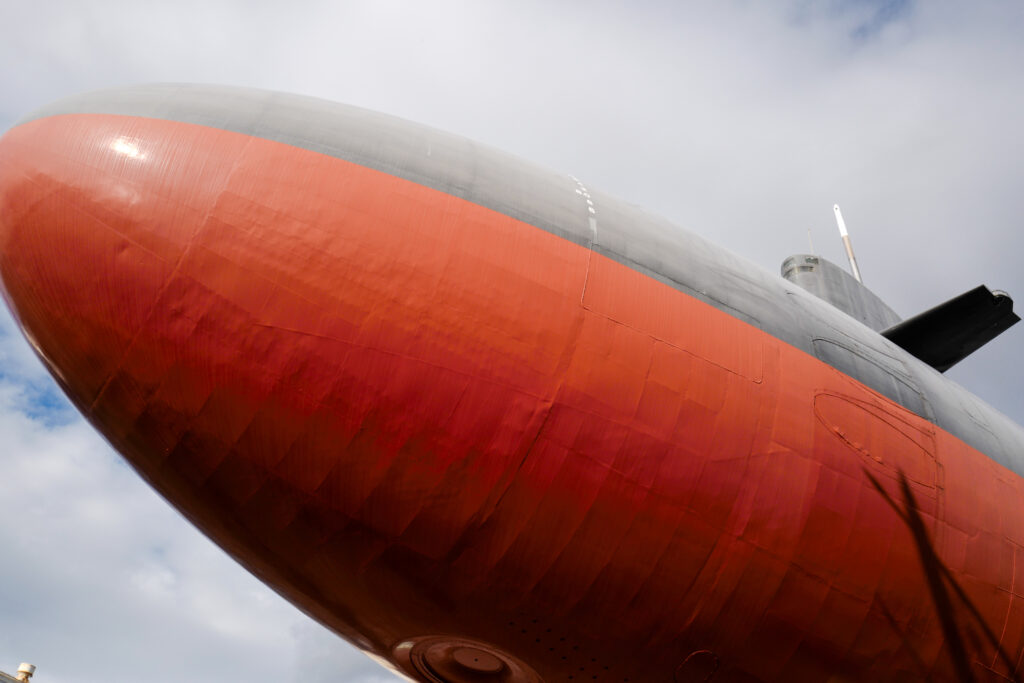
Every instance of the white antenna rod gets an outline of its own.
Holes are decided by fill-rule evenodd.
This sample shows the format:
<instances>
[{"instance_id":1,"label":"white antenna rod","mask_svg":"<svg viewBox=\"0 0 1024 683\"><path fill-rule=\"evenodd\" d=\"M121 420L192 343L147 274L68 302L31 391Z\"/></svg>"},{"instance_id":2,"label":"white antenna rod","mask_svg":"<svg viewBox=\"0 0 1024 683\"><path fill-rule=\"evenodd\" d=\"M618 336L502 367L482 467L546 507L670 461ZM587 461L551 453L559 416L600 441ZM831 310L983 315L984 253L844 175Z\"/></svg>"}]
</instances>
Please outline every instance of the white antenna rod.
<instances>
[{"instance_id":1,"label":"white antenna rod","mask_svg":"<svg viewBox=\"0 0 1024 683\"><path fill-rule=\"evenodd\" d=\"M853 276L859 283L863 283L858 266L856 261L847 229L838 204L834 204L834 210L836 219L841 237L845 247L850 263Z\"/></svg>"}]
</instances>

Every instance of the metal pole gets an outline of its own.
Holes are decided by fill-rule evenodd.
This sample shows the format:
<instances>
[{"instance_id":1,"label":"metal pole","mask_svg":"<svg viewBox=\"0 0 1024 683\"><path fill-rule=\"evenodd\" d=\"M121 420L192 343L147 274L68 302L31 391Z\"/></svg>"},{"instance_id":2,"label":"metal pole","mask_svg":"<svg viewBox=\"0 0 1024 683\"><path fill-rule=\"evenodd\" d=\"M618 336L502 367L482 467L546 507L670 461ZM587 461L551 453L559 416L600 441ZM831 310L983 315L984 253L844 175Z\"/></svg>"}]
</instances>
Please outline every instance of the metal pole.
<instances>
[{"instance_id":1,"label":"metal pole","mask_svg":"<svg viewBox=\"0 0 1024 683\"><path fill-rule=\"evenodd\" d=\"M839 230L850 264L853 276L859 283L863 283L853 250L851 241L839 206L835 203L834 210Z\"/></svg>"}]
</instances>

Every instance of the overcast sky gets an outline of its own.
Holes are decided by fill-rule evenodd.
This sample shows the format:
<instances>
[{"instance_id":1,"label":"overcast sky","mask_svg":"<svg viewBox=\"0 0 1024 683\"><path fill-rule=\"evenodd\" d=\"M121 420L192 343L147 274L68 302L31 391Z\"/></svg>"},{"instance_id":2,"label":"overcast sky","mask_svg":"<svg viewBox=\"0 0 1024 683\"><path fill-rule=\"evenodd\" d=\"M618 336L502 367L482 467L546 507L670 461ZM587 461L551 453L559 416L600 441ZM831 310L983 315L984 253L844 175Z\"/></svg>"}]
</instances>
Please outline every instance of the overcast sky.
<instances>
[{"instance_id":1,"label":"overcast sky","mask_svg":"<svg viewBox=\"0 0 1024 683\"><path fill-rule=\"evenodd\" d=\"M903 316L914 314L981 283L1024 297L1020 200L1024 171L1024 5L1018 1L910 2L877 0L760 2L347 1L282 3L180 0L176 3L0 1L0 131L47 101L90 89L157 81L224 83L303 93L383 111L473 138L530 159L666 216L774 272L788 254L808 251L808 230L818 253L843 263L831 205L842 205L866 283ZM113 681L345 681L368 683L395 679L286 603L233 563L152 492L65 402L4 311L0 312L0 670L12 672L23 659L39 666L38 683ZM1008 332L948 374L1019 422L1024 422L1023 325Z\"/></svg>"}]
</instances>

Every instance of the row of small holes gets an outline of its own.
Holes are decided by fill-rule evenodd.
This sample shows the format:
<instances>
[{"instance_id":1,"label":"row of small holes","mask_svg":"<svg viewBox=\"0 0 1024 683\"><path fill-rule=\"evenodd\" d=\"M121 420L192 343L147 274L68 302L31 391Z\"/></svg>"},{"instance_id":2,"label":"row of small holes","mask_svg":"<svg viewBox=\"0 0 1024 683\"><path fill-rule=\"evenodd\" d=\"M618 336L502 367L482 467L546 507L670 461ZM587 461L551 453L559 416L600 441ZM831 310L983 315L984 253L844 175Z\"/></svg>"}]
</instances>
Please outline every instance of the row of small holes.
<instances>
[{"instance_id":1,"label":"row of small holes","mask_svg":"<svg viewBox=\"0 0 1024 683\"><path fill-rule=\"evenodd\" d=\"M521 635L528 635L528 629L519 625L519 630ZM508 626L514 629L518 627L515 621L509 621ZM536 626L538 623L538 619L531 619L529 626ZM568 680L575 680L578 674L568 674ZM579 645L572 645L571 647L573 652L579 652ZM600 674L596 673L591 676L591 680L598 680ZM579 672L586 673L586 666L579 666ZM558 637L559 643L566 643L566 637ZM568 662L568 655L562 655L560 660ZM535 637L534 642L540 645L541 641L541 637ZM552 634L552 629L547 627L544 632L546 634ZM630 679L627 677L622 679L622 683L630 683ZM555 646L549 646L548 651L553 653L555 650ZM589 660L593 664L597 664L597 659L593 657ZM604 672L610 671L608 666L602 666Z\"/></svg>"}]
</instances>

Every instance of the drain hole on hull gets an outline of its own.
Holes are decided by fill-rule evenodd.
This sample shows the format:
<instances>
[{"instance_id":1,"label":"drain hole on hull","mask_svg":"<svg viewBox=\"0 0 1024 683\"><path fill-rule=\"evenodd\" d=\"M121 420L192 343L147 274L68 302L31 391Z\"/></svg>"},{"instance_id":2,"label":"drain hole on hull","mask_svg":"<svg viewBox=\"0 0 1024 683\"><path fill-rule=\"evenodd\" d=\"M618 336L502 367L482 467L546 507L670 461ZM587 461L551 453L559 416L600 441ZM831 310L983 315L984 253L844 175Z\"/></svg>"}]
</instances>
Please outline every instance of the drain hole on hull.
<instances>
[{"instance_id":1,"label":"drain hole on hull","mask_svg":"<svg viewBox=\"0 0 1024 683\"><path fill-rule=\"evenodd\" d=\"M541 679L526 665L514 657L487 643L451 636L429 636L404 641L394 648L396 659L402 664L432 683L542 683Z\"/></svg>"}]
</instances>

